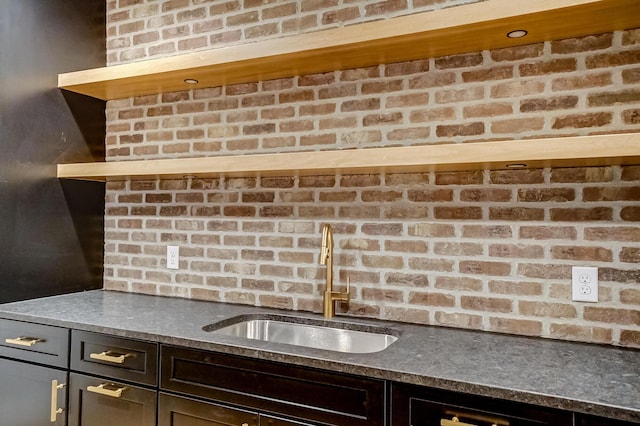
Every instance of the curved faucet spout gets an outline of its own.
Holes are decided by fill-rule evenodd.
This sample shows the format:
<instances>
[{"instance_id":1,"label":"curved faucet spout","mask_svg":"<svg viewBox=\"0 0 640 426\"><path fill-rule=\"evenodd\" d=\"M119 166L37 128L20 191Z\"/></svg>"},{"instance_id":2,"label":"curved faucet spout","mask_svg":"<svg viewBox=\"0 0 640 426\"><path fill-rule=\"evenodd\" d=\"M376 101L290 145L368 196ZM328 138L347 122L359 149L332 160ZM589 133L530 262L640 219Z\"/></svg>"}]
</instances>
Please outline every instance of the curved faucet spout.
<instances>
[{"instance_id":1,"label":"curved faucet spout","mask_svg":"<svg viewBox=\"0 0 640 426\"><path fill-rule=\"evenodd\" d=\"M335 310L334 301L342 301L349 302L350 294L350 281L348 277L347 282L347 287L346 292L337 292L333 291L333 250L334 246L333 233L331 226L329 224L325 224L322 233L322 243L320 259L320 264L327 266L326 277L326 282L323 300L323 313L326 318L332 318L335 314Z\"/></svg>"}]
</instances>

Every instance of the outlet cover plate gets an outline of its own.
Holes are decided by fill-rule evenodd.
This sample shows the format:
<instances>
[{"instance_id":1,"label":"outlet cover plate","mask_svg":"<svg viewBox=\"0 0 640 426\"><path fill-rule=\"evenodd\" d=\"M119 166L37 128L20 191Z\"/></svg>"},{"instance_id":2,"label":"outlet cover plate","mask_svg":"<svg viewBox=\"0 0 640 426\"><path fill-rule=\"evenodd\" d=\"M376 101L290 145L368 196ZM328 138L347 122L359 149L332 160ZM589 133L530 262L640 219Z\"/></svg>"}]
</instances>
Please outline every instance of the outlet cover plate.
<instances>
[{"instance_id":1,"label":"outlet cover plate","mask_svg":"<svg viewBox=\"0 0 640 426\"><path fill-rule=\"evenodd\" d=\"M179 247L177 246L167 246L167 253L166 260L167 268L170 269L179 269Z\"/></svg>"},{"instance_id":2,"label":"outlet cover plate","mask_svg":"<svg viewBox=\"0 0 640 426\"><path fill-rule=\"evenodd\" d=\"M598 302L598 267L580 267L574 266L572 269L572 301L593 302Z\"/></svg>"}]
</instances>

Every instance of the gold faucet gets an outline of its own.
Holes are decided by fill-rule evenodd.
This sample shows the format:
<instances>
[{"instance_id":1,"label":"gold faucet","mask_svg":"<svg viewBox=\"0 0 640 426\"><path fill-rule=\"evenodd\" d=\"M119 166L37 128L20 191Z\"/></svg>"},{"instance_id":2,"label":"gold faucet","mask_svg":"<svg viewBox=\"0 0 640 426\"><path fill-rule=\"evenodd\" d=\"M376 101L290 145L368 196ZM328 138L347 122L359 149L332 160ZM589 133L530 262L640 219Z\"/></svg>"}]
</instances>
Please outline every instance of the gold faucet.
<instances>
[{"instance_id":1,"label":"gold faucet","mask_svg":"<svg viewBox=\"0 0 640 426\"><path fill-rule=\"evenodd\" d=\"M343 301L348 303L350 298L350 281L348 276L347 279L347 283L346 292L337 292L333 291L333 250L334 244L332 228L329 224L325 224L323 228L322 237L322 244L320 260L320 265L327 265L326 278L326 283L323 301L323 313L325 318L332 318L335 314L335 308L334 301Z\"/></svg>"}]
</instances>

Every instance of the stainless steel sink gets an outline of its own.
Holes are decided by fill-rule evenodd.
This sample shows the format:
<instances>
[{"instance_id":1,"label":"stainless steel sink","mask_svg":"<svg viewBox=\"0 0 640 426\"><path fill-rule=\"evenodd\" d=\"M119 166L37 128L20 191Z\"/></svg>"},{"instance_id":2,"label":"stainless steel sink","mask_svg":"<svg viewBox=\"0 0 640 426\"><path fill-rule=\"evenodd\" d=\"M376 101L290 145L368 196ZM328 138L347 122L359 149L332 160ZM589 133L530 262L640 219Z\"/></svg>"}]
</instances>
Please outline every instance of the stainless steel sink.
<instances>
[{"instance_id":1,"label":"stainless steel sink","mask_svg":"<svg viewBox=\"0 0 640 426\"><path fill-rule=\"evenodd\" d=\"M202 330L221 335L288 344L348 353L374 353L384 350L398 339L397 334L392 330L380 327L347 323L340 323L283 316L261 316L255 315L237 317L230 320L205 326Z\"/></svg>"}]
</instances>

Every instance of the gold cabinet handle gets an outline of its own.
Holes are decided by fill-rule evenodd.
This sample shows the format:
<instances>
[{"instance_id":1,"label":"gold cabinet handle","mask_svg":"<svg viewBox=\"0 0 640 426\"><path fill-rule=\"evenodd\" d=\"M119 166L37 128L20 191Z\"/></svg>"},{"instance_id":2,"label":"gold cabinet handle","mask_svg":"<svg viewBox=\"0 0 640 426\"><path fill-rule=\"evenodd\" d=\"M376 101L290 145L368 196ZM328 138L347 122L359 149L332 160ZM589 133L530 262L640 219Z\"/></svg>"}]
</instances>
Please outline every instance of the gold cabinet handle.
<instances>
[{"instance_id":1,"label":"gold cabinet handle","mask_svg":"<svg viewBox=\"0 0 640 426\"><path fill-rule=\"evenodd\" d=\"M63 408L58 408L58 390L65 388L65 384L58 384L58 380L52 380L51 385L51 398L50 421L51 423L55 423L57 419L57 415L63 413Z\"/></svg>"},{"instance_id":2,"label":"gold cabinet handle","mask_svg":"<svg viewBox=\"0 0 640 426\"><path fill-rule=\"evenodd\" d=\"M5 339L5 343L7 343L20 346L30 347L35 345L36 343L45 341L43 339L30 337L20 336L22 337L13 338L9 338Z\"/></svg>"},{"instance_id":3,"label":"gold cabinet handle","mask_svg":"<svg viewBox=\"0 0 640 426\"><path fill-rule=\"evenodd\" d=\"M116 389L109 389L105 387L110 384L104 383L97 386L88 386L87 391L94 393L111 397L116 398L121 398L122 394L128 387L123 386Z\"/></svg>"},{"instance_id":4,"label":"gold cabinet handle","mask_svg":"<svg viewBox=\"0 0 640 426\"><path fill-rule=\"evenodd\" d=\"M457 416L453 416L451 420L442 418L439 425L443 426L477 426L477 425L470 423L461 422ZM473 420L477 420L487 422L487 421L491 422L491 426L509 426L509 422L504 420L495 421L497 419L489 419L478 417L478 418ZM470 418L474 418L471 415Z\"/></svg>"},{"instance_id":5,"label":"gold cabinet handle","mask_svg":"<svg viewBox=\"0 0 640 426\"><path fill-rule=\"evenodd\" d=\"M123 364L128 357L133 357L133 354L122 354L109 351L105 351L100 353L91 353L89 358L93 359L112 363Z\"/></svg>"},{"instance_id":6,"label":"gold cabinet handle","mask_svg":"<svg viewBox=\"0 0 640 426\"><path fill-rule=\"evenodd\" d=\"M442 426L478 426L473 424L462 422L461 423L457 417L454 417L450 420L446 419L441 419L440 424Z\"/></svg>"}]
</instances>

